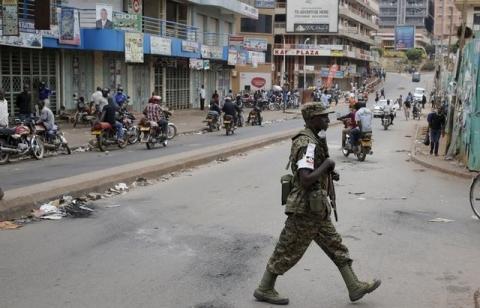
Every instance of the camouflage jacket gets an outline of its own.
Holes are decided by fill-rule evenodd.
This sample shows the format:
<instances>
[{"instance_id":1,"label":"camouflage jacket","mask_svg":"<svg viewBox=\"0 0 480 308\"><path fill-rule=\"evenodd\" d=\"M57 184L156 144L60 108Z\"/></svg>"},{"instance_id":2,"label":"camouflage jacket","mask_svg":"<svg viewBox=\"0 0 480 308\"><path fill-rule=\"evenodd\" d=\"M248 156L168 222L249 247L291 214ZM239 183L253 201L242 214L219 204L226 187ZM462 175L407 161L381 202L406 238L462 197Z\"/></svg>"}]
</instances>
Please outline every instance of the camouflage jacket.
<instances>
[{"instance_id":1,"label":"camouflage jacket","mask_svg":"<svg viewBox=\"0 0 480 308\"><path fill-rule=\"evenodd\" d=\"M298 133L292 140L292 144L290 158L290 163L293 176L291 191L287 199L285 210L285 214L305 214L310 213L309 200L309 195L313 193L321 194L327 197L327 187L328 179L326 175L321 177L310 189L306 190L301 186L298 170L303 168L312 170L317 168L322 164L325 159L329 157L326 139L319 138L312 130L306 128Z\"/></svg>"}]
</instances>

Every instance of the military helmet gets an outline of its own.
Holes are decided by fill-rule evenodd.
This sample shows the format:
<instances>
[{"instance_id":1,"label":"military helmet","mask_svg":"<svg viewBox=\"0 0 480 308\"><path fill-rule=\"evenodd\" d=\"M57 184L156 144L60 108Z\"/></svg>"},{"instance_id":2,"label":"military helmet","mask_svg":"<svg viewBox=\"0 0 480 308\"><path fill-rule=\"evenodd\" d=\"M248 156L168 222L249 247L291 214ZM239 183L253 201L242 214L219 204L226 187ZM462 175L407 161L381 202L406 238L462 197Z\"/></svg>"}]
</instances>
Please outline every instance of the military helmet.
<instances>
[{"instance_id":1,"label":"military helmet","mask_svg":"<svg viewBox=\"0 0 480 308\"><path fill-rule=\"evenodd\" d=\"M327 115L334 112L334 111L329 110L326 106L319 102L313 102L311 103L307 103L302 106L302 115L304 119L305 120L309 120L316 116L321 115Z\"/></svg>"}]
</instances>

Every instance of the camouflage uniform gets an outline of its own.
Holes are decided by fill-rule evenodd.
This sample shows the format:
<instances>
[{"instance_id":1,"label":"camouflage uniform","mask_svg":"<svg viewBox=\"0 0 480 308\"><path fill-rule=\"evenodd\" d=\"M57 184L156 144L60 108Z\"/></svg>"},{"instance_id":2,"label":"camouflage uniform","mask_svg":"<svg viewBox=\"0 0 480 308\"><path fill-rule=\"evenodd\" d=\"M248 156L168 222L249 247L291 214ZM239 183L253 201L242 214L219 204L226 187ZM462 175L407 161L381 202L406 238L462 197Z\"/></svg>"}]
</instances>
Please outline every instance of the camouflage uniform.
<instances>
[{"instance_id":1,"label":"camouflage uniform","mask_svg":"<svg viewBox=\"0 0 480 308\"><path fill-rule=\"evenodd\" d=\"M314 132L307 128L293 138L290 160L293 175L292 188L287 200L285 211L288 217L275 249L267 265L267 270L278 275L282 275L297 263L303 255L313 239L338 267L352 264L347 247L343 245L341 237L337 232L330 218L331 210L327 195L327 175L322 177L307 191L301 186L298 172L300 164L303 169L311 163L311 169L319 167L329 155L326 140L318 137ZM318 198L323 201L313 209L311 205L313 198ZM307 152L314 147L314 151L309 151L314 154L313 161Z\"/></svg>"}]
</instances>

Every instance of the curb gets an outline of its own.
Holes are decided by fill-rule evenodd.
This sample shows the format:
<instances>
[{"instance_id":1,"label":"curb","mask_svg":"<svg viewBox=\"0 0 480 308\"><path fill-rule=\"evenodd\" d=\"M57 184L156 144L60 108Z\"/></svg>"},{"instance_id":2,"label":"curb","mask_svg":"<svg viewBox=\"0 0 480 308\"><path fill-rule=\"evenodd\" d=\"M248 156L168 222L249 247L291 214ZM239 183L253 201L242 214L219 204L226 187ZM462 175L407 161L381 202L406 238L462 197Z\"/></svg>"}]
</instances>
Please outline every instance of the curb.
<instances>
[{"instance_id":1,"label":"curb","mask_svg":"<svg viewBox=\"0 0 480 308\"><path fill-rule=\"evenodd\" d=\"M3 200L0 200L0 221L12 219L27 214L36 207L46 202L60 197L64 195L69 195L76 197L92 192L102 192L120 182L134 182L138 177L157 178L165 174L180 170L194 167L250 150L285 140L293 136L300 128L291 130L247 139L208 148L191 151L185 153L175 154L103 170L79 175L64 179L59 179L43 183L6 191Z\"/></svg>"},{"instance_id":2,"label":"curb","mask_svg":"<svg viewBox=\"0 0 480 308\"><path fill-rule=\"evenodd\" d=\"M420 130L420 126L417 125L417 127L415 130L415 134L412 139L413 139L413 143L411 153L411 160L416 163L422 166L442 173L451 175L465 179L471 179L476 175L474 174L470 174L465 171L465 172L447 169L437 165L431 163L425 160L420 158L416 155L416 151L417 145L416 143L419 130Z\"/></svg>"}]
</instances>

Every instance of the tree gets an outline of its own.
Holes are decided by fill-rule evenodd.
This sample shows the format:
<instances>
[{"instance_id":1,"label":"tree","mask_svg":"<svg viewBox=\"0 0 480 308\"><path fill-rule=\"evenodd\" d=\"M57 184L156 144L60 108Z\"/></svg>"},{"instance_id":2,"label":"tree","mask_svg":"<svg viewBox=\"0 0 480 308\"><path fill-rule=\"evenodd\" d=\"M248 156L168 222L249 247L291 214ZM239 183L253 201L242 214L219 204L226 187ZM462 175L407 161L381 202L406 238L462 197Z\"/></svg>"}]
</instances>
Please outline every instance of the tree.
<instances>
[{"instance_id":1,"label":"tree","mask_svg":"<svg viewBox=\"0 0 480 308\"><path fill-rule=\"evenodd\" d=\"M435 46L433 45L427 45L425 48L426 53L429 55L433 55L435 52Z\"/></svg>"},{"instance_id":2,"label":"tree","mask_svg":"<svg viewBox=\"0 0 480 308\"><path fill-rule=\"evenodd\" d=\"M410 48L412 49L407 50L406 54L407 58L411 61L417 61L421 59L423 55L423 54L422 50L414 48Z\"/></svg>"}]
</instances>

